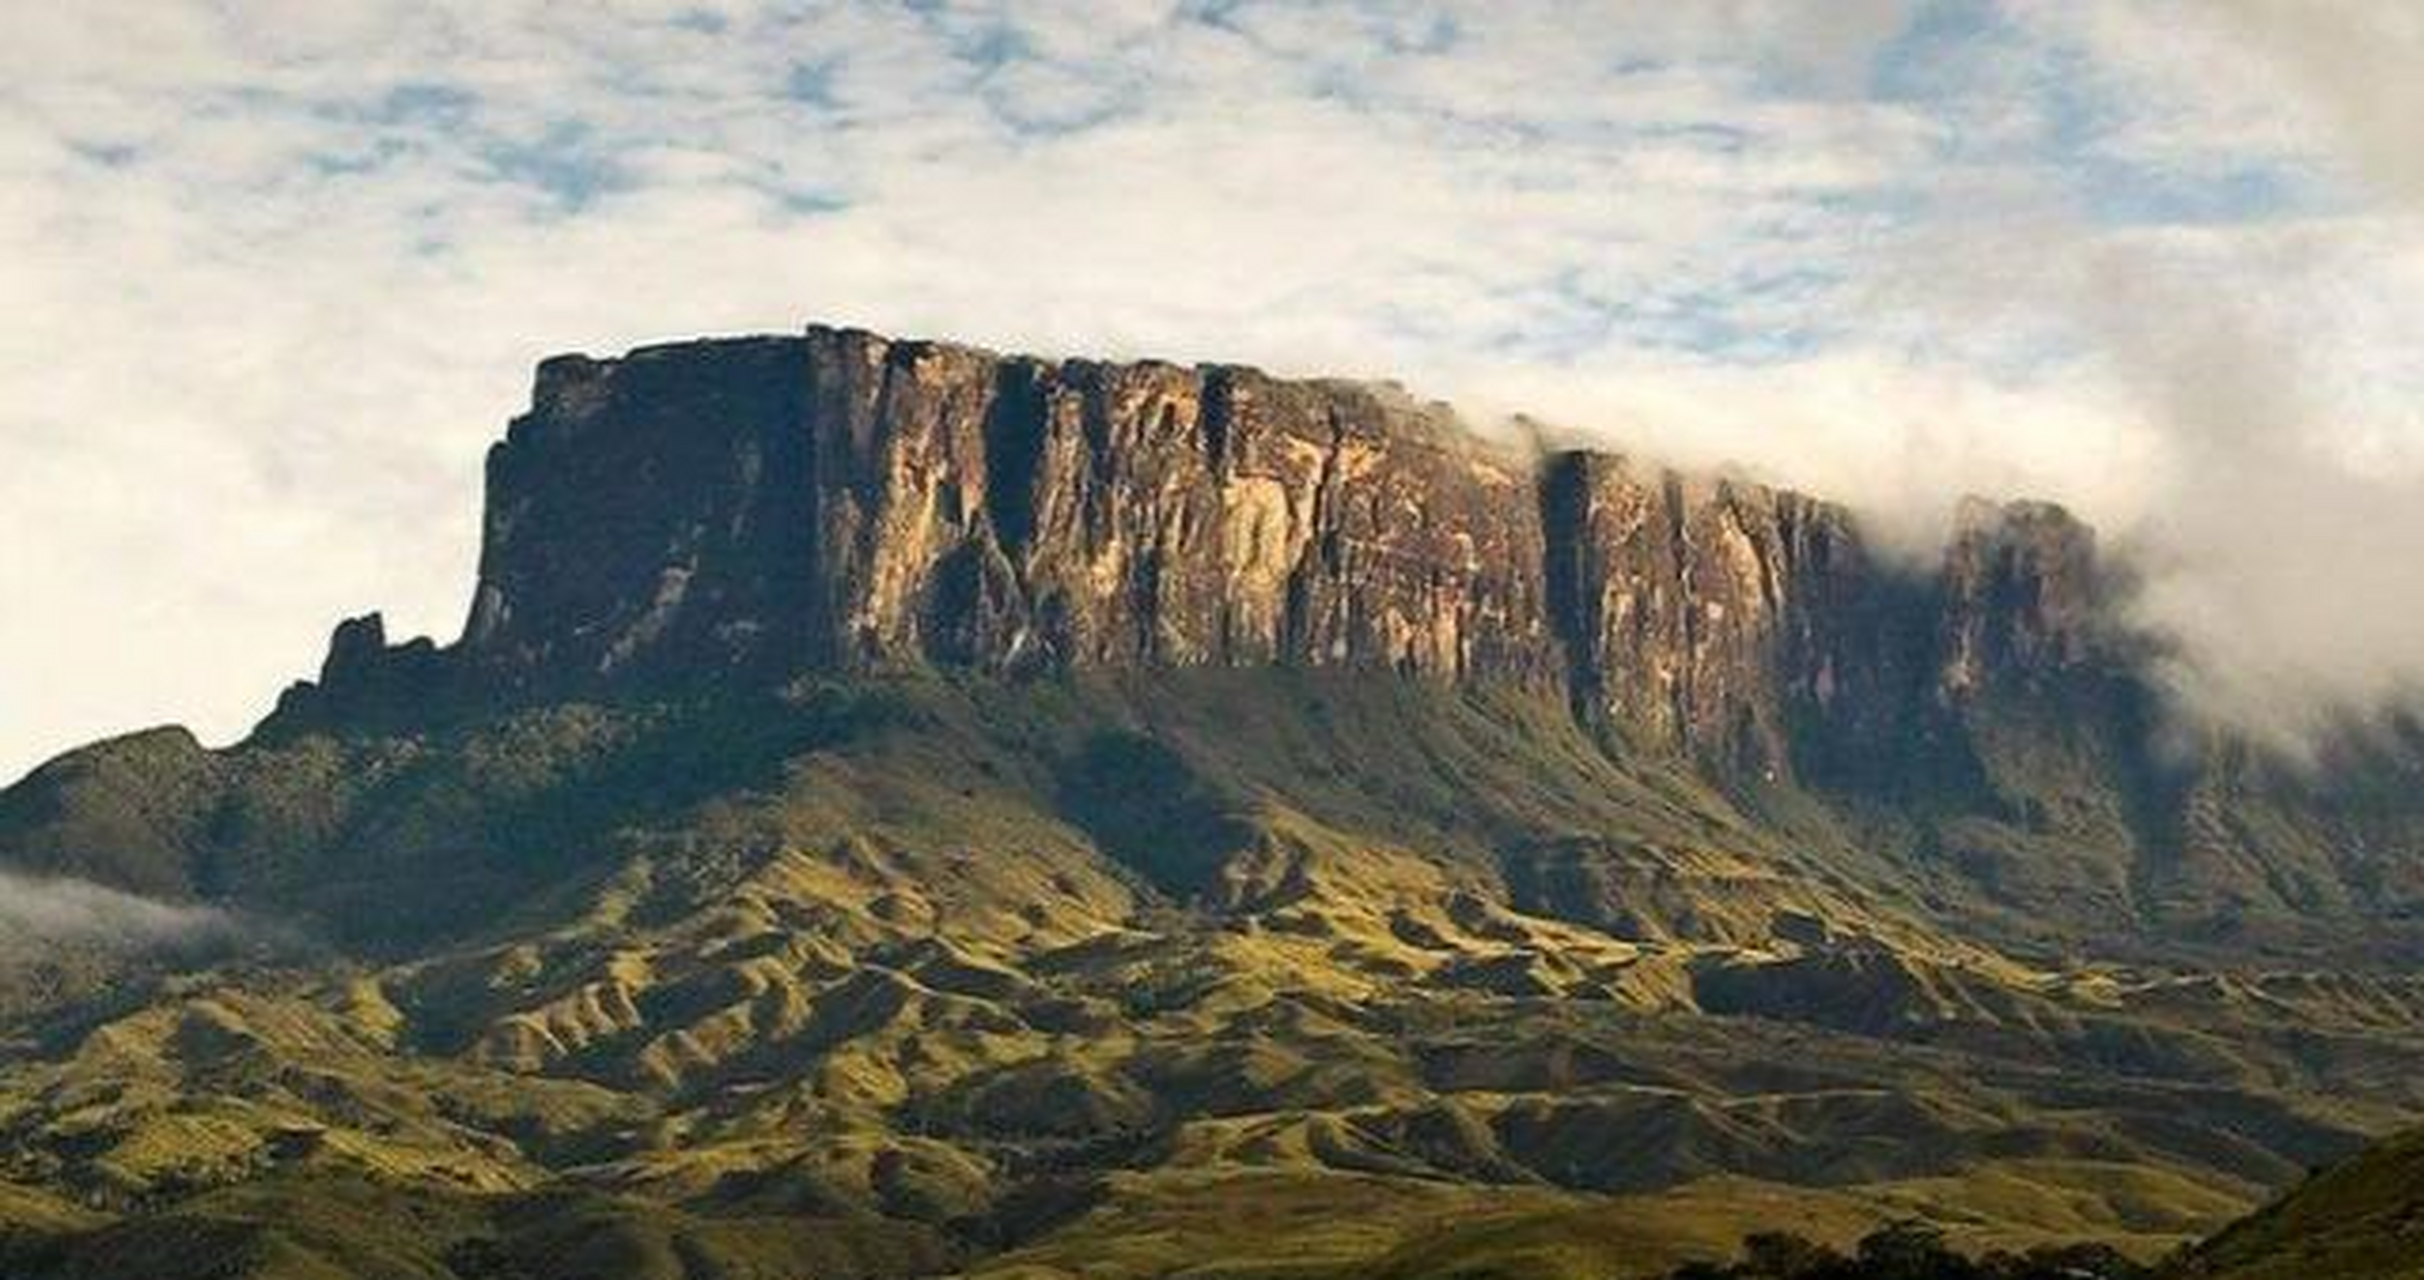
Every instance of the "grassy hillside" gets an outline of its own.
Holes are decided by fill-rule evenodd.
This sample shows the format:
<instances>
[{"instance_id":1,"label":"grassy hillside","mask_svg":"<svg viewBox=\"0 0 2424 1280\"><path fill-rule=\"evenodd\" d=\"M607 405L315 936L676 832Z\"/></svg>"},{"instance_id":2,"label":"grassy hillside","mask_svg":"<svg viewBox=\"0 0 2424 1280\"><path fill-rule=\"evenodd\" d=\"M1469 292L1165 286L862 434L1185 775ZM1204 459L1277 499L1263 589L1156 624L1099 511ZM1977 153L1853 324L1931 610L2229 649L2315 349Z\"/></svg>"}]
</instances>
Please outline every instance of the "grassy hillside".
<instances>
[{"instance_id":1,"label":"grassy hillside","mask_svg":"<svg viewBox=\"0 0 2424 1280\"><path fill-rule=\"evenodd\" d=\"M2183 1280L2403 1280L2424 1275L2424 1133L2410 1133L2372 1148L2354 1159L2315 1175L2286 1195L2192 1252L2172 1273Z\"/></svg>"},{"instance_id":2,"label":"grassy hillside","mask_svg":"<svg viewBox=\"0 0 2424 1280\"><path fill-rule=\"evenodd\" d=\"M48 768L0 802L0 858L232 902L263 928L256 944L202 960L115 955L77 988L24 986L0 1026L0 1227L13 1275L878 1275L958 1269L990 1277L1655 1275L1780 1221L1831 1242L1916 1214L1981 1247L2095 1237L2152 1257L2221 1224L2305 1170L2424 1110L2424 982L2377 974L2199 973L2058 954L1981 884L1933 860L1917 826L1781 787L1722 788L1675 760L1609 749L1554 701L1384 677L1263 671L1014 683L929 676L805 682L767 696L537 708L380 734L295 733L212 754L170 734L107 743ZM1993 830L2067 848L2110 811L2013 807ZM1995 785L2063 794L2062 765L2010 757Z\"/></svg>"}]
</instances>

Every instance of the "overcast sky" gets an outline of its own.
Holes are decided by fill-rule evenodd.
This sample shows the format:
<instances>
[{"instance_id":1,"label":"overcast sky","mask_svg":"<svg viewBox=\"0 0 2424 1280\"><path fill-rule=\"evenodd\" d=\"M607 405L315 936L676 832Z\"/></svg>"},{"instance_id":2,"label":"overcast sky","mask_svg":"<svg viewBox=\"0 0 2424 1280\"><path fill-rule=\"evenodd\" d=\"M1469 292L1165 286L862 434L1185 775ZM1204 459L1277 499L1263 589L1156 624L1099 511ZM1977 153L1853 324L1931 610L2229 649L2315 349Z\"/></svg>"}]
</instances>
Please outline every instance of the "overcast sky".
<instances>
[{"instance_id":1,"label":"overcast sky","mask_svg":"<svg viewBox=\"0 0 2424 1280\"><path fill-rule=\"evenodd\" d=\"M523 402L537 357L707 332L795 329L812 318L1053 353L1251 360L1282 371L1392 376L1486 418L1516 409L1687 462L1729 461L1866 507L1916 541L1965 489L2070 501L2150 567L2142 618L2181 640L2180 707L2280 734L2411 689L2424 665L2424 314L2424 8L2311 0L1322 3L543 3L536 0L82 0L12 5L0 61L0 777L84 739L167 720L228 740L315 663L338 616L381 607L396 631L455 635L470 591L482 450Z\"/></svg>"}]
</instances>

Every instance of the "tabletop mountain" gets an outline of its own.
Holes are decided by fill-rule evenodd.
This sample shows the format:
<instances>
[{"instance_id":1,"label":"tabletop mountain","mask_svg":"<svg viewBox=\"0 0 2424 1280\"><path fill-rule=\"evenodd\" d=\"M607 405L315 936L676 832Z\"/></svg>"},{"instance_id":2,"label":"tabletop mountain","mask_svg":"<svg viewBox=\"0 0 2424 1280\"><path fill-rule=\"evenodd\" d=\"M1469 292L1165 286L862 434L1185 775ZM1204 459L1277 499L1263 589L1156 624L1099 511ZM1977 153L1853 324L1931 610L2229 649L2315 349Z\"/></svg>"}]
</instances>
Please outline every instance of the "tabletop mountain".
<instances>
[{"instance_id":1,"label":"tabletop mountain","mask_svg":"<svg viewBox=\"0 0 2424 1280\"><path fill-rule=\"evenodd\" d=\"M1916 1215L1980 1246L2098 1238L2150 1257L2204 1231L2423 1109L2424 730L2399 722L2331 747L2318 770L2172 725L2091 531L2047 504L1968 502L1931 563L1879 549L1850 510L1738 478L1684 474L1611 453L1489 441L1395 389L1213 366L1039 360L823 328L544 362L530 407L491 454L480 574L459 639L393 643L375 613L339 626L322 669L231 749L161 729L71 751L0 795L0 866L214 908L235 925L177 945L0 948L0 1257L12 1275L553 1276L1653 1275L1776 1225L1839 1244Z\"/></svg>"}]
</instances>

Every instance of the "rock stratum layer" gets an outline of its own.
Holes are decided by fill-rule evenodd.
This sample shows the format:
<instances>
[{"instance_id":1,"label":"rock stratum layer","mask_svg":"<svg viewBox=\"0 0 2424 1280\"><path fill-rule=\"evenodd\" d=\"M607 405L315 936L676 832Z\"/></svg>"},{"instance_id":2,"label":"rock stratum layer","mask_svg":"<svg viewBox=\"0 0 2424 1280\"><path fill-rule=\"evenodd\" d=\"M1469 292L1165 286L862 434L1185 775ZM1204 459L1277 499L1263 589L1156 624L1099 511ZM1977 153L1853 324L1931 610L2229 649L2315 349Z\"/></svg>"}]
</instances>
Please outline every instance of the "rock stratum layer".
<instances>
[{"instance_id":1,"label":"rock stratum layer","mask_svg":"<svg viewBox=\"0 0 2424 1280\"><path fill-rule=\"evenodd\" d=\"M1759 772L1788 769L1804 747L1901 738L1993 680L2046 678L2095 660L2096 589L2090 531L2047 505L1972 506L1933 582L1888 573L1846 509L1754 483L1693 477L1586 450L1527 455L1472 439L1441 410L1365 384L1280 380L1243 367L1040 360L816 327L804 334L647 347L615 361L567 355L541 365L531 407L492 454L479 587L459 645L390 648L367 620L341 631L319 690L298 692L290 714L417 700L431 681L462 680L485 690L565 692L715 677L931 663L987 670L1278 665L1393 670L1428 678L1560 686L1586 717L1629 738Z\"/></svg>"}]
</instances>

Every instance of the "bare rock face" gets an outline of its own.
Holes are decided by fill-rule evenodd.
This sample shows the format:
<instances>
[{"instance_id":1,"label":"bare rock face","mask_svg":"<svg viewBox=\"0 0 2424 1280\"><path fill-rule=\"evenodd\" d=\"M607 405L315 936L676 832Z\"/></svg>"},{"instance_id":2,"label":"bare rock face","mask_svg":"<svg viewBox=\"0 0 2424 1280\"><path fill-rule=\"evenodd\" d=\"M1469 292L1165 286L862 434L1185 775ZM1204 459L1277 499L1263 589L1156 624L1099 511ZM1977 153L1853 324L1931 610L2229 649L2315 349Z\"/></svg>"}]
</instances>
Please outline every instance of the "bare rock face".
<instances>
[{"instance_id":1,"label":"bare rock face","mask_svg":"<svg viewBox=\"0 0 2424 1280\"><path fill-rule=\"evenodd\" d=\"M2102 611L2093 532L2055 505L2032 502L1999 505L1972 498L1963 502L1941 574L1945 601L1941 688L1956 700L1998 679L2039 682L2091 662L2097 655L2097 633Z\"/></svg>"},{"instance_id":2,"label":"bare rock face","mask_svg":"<svg viewBox=\"0 0 2424 1280\"><path fill-rule=\"evenodd\" d=\"M488 458L488 498L479 581L458 656L481 680L506 685L577 686L682 668L716 673L778 661L806 641L817 560L807 382L794 338L646 348L614 362L560 356L540 366L530 412L518 419Z\"/></svg>"},{"instance_id":3,"label":"bare rock face","mask_svg":"<svg viewBox=\"0 0 2424 1280\"><path fill-rule=\"evenodd\" d=\"M1619 456L1577 452L1555 456L1544 467L1543 500L1555 551L1552 563L1577 703L1588 714L1628 728L1656 745L1696 750L1762 773L1787 767L1794 724L1848 723L1858 701L1884 692L1889 654L1878 631L1869 557L1845 510L1761 486L1644 471Z\"/></svg>"},{"instance_id":4,"label":"bare rock face","mask_svg":"<svg viewBox=\"0 0 2424 1280\"><path fill-rule=\"evenodd\" d=\"M1560 690L1587 720L1631 741L1762 777L1788 774L1805 744L1887 741L1933 700L1956 699L2006 668L2049 675L2091 658L2092 540L2058 508L1969 508L1938 583L1910 583L1880 568L1845 509L1757 484L1684 476L1592 451L1531 457L1468 437L1442 411L1363 384L1279 380L1244 367L1034 360L818 326L799 336L703 341L640 349L614 361L562 356L541 365L531 406L492 453L481 574L464 636L443 660L468 689L540 692L932 664L996 671L1271 664L1382 670L1438 680L1506 682ZM392 698L425 677L436 653L388 649L383 634L348 624L317 690L302 686L292 705L331 713Z\"/></svg>"},{"instance_id":5,"label":"bare rock face","mask_svg":"<svg viewBox=\"0 0 2424 1280\"><path fill-rule=\"evenodd\" d=\"M1386 667L1430 675L1547 678L1559 667L1541 596L1542 533L1528 462L1491 455L1358 387L1280 382L1249 370L1004 359L969 349L819 329L802 338L705 343L640 351L616 363L563 358L543 367L533 407L494 454L481 582L461 652L475 667L512 682L808 664L853 668L931 660L980 667L1298 663Z\"/></svg>"},{"instance_id":6,"label":"bare rock face","mask_svg":"<svg viewBox=\"0 0 2424 1280\"><path fill-rule=\"evenodd\" d=\"M818 590L812 651L849 665L930 659L978 666L1289 663L1388 666L1434 675L1546 673L1552 666L1539 603L1539 531L1524 469L1420 437L1398 413L1363 391L1276 382L1248 370L1005 360L962 349L819 331L806 339Z\"/></svg>"}]
</instances>

